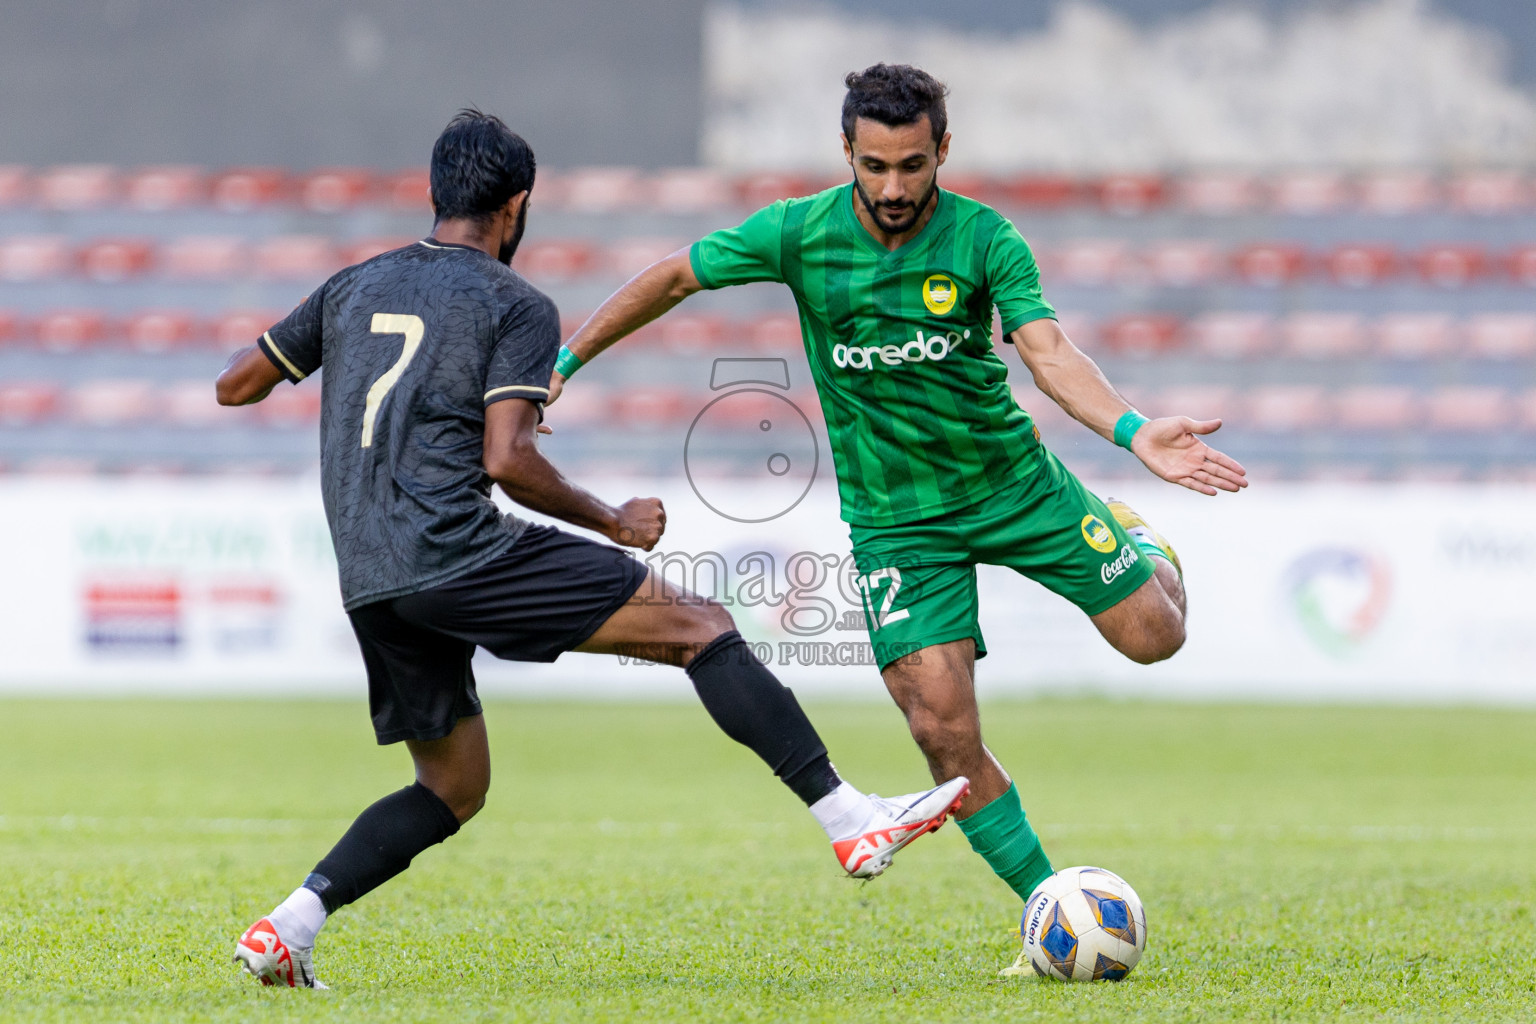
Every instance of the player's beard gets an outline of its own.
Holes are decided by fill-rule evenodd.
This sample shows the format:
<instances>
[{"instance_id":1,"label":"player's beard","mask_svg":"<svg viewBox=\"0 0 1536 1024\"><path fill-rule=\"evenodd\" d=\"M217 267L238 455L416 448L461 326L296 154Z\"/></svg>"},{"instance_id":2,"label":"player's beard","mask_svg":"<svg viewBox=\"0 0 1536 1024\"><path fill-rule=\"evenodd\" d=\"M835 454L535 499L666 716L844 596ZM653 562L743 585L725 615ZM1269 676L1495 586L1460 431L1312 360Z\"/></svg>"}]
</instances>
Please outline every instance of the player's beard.
<instances>
[{"instance_id":1,"label":"player's beard","mask_svg":"<svg viewBox=\"0 0 1536 1024\"><path fill-rule=\"evenodd\" d=\"M881 218L881 210L889 208L884 204L875 204L865 191L855 175L854 184L857 194L875 223L887 234L898 235L911 229L932 200L937 188L937 178L935 174L921 200L912 206L910 214L904 219L894 224L888 224Z\"/></svg>"},{"instance_id":2,"label":"player's beard","mask_svg":"<svg viewBox=\"0 0 1536 1024\"><path fill-rule=\"evenodd\" d=\"M505 242L500 246L497 256L500 262L509 266L522 239L526 225L527 211L526 201L520 209L515 229L511 239Z\"/></svg>"}]
</instances>

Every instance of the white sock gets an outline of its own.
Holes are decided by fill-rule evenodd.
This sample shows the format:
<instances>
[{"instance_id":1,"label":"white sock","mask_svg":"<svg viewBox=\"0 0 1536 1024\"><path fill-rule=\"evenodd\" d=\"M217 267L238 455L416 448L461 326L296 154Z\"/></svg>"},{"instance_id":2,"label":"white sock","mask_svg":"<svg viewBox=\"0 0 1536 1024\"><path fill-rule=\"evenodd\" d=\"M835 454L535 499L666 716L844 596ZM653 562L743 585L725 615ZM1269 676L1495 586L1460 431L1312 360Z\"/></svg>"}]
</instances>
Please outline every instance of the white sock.
<instances>
[{"instance_id":1,"label":"white sock","mask_svg":"<svg viewBox=\"0 0 1536 1024\"><path fill-rule=\"evenodd\" d=\"M834 791L810 806L810 810L830 840L835 841L857 835L875 815L875 808L869 796L844 781Z\"/></svg>"},{"instance_id":2,"label":"white sock","mask_svg":"<svg viewBox=\"0 0 1536 1024\"><path fill-rule=\"evenodd\" d=\"M300 887L267 916L285 944L301 948L313 947L317 935L326 922L327 914L319 896L308 888Z\"/></svg>"}]
</instances>

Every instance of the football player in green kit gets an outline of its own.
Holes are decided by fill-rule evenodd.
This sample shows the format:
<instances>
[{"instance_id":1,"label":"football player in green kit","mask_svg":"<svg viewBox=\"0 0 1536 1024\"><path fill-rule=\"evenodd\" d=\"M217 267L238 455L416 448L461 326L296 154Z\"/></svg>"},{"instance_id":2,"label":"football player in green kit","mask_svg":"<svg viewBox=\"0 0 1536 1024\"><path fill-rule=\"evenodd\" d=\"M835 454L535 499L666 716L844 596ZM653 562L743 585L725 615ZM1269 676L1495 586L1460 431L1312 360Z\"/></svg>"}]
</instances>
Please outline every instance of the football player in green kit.
<instances>
[{"instance_id":1,"label":"football player in green kit","mask_svg":"<svg viewBox=\"0 0 1536 1024\"><path fill-rule=\"evenodd\" d=\"M1008 565L1078 605L1112 646L1137 663L1152 663L1171 657L1184 643L1186 602L1180 565L1171 547L1126 505L1092 495L1041 443L1031 418L1015 403L991 335L994 310L1039 388L1082 424L1132 451L1156 476L1208 495L1247 487L1244 467L1202 441L1221 421L1171 417L1149 420L1128 405L1093 362L1070 342L1043 296L1033 253L1012 223L987 206L938 187L937 172L949 153L943 85L918 68L880 64L849 75L842 113L843 148L855 180L817 195L777 202L651 266L607 300L570 340L555 366L550 401L583 363L698 290L761 281L784 282L797 300L805 348L827 425L873 647L883 678L937 779L966 775L973 785L956 818L973 847L1022 899L1052 870L1010 778L982 742L973 665L986 652L977 617L976 564Z\"/></svg>"}]
</instances>

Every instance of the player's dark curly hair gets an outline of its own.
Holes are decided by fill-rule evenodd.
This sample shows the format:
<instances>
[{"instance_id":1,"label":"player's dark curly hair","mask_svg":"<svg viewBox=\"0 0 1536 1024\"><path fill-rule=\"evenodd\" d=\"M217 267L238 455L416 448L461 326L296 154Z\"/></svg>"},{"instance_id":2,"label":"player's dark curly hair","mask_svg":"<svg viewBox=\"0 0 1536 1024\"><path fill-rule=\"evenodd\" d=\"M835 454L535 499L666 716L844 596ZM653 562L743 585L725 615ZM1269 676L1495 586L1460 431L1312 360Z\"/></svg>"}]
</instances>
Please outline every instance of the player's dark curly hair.
<instances>
[{"instance_id":1,"label":"player's dark curly hair","mask_svg":"<svg viewBox=\"0 0 1536 1024\"><path fill-rule=\"evenodd\" d=\"M439 136L433 148L430 170L430 185L435 214L438 219L464 218L485 221L518 193L533 188L536 168L535 158L527 142L498 118L473 108L466 108L459 111Z\"/></svg>"},{"instance_id":2,"label":"player's dark curly hair","mask_svg":"<svg viewBox=\"0 0 1536 1024\"><path fill-rule=\"evenodd\" d=\"M847 91L842 109L842 129L850 141L854 140L856 119L869 118L893 128L914 123L926 114L929 118L934 142L941 141L947 129L946 99L947 87L927 73L910 65L889 65L882 62L860 71L851 72L844 78Z\"/></svg>"}]
</instances>

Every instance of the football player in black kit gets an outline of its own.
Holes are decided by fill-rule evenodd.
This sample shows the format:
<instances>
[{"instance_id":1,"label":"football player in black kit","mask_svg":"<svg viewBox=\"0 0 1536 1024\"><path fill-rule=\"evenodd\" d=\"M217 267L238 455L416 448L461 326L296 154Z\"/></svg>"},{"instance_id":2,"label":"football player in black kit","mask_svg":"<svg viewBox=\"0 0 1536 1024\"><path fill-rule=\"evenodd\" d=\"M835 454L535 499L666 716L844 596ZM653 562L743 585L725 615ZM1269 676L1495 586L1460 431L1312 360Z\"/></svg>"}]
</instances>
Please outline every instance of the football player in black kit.
<instances>
[{"instance_id":1,"label":"football player in black kit","mask_svg":"<svg viewBox=\"0 0 1536 1024\"><path fill-rule=\"evenodd\" d=\"M235 354L217 380L217 398L224 406L258 402L285 379L296 384L324 366L320 430L323 498L339 566L342 596L366 665L373 727L379 744L404 741L415 764L415 782L367 807L293 894L244 932L234 958L265 984L316 988L312 946L327 917L404 870L418 853L449 838L483 806L489 783L489 745L470 663L476 645L503 659L549 662L566 652L633 652L684 668L708 712L727 735L752 749L806 803L829 837L843 869L856 878L880 874L898 849L941 824L968 790L965 778L892 800L865 794L839 778L820 739L793 696L752 653L722 606L686 594L619 549L501 513L490 498L493 483L524 507L600 534L621 545L650 551L665 530L665 510L656 498L633 498L614 508L566 479L537 448L543 403L561 340L556 305L509 267L526 222L536 163L526 142L495 117L466 109L452 120L434 145L429 176L436 220L430 237L338 272L250 347Z\"/></svg>"}]
</instances>

